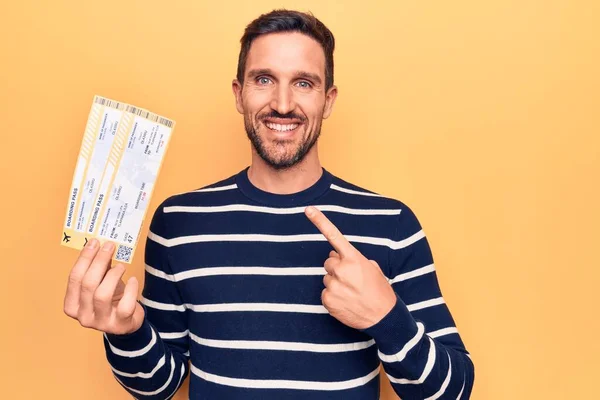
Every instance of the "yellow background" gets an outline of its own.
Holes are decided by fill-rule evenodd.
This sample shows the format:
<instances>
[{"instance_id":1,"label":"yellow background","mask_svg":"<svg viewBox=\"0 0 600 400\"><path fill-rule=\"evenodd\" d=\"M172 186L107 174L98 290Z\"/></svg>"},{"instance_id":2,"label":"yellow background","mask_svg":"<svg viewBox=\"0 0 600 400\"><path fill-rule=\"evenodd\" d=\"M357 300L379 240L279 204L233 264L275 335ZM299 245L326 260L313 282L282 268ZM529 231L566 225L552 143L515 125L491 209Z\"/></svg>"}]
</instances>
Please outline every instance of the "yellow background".
<instances>
[{"instance_id":1,"label":"yellow background","mask_svg":"<svg viewBox=\"0 0 600 400\"><path fill-rule=\"evenodd\" d=\"M84 329L63 314L62 304L67 275L78 252L59 245L71 178L93 95L98 94L143 107L176 120L177 126L153 196L150 212L168 195L208 184L240 170L249 163L249 145L229 87L235 73L240 37L246 24L261 13L280 6L313 11L336 35L335 76L340 93L332 117L325 123L320 148L324 166L349 181L407 202L416 211L430 240L444 294L477 367L473 399L588 399L597 395L600 326L597 300L600 211L600 1L585 1L347 1L92 1L25 1L2 2L0 31L1 203L3 269L0 281L2 399L129 399L113 378L103 353L101 333ZM141 250L127 274L143 278ZM186 399L187 383L176 399ZM384 399L395 398L386 385Z\"/></svg>"}]
</instances>

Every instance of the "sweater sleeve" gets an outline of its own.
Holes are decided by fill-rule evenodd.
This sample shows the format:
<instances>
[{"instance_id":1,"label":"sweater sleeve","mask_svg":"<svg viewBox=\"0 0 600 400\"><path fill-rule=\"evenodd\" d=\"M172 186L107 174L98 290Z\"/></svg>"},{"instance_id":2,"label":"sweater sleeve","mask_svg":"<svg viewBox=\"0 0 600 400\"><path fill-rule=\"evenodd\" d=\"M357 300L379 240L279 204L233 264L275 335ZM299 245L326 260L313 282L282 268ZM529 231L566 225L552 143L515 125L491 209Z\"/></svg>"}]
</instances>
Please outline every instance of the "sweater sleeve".
<instances>
[{"instance_id":1,"label":"sweater sleeve","mask_svg":"<svg viewBox=\"0 0 600 400\"><path fill-rule=\"evenodd\" d=\"M163 205L154 213L145 249L145 277L141 303L145 313L143 325L135 332L125 335L104 334L104 344L107 358L117 381L136 399L160 400L171 398L178 390L188 373L189 352L187 318L183 301L169 263L168 248L159 243L161 238L168 237L164 221Z\"/></svg>"},{"instance_id":2,"label":"sweater sleeve","mask_svg":"<svg viewBox=\"0 0 600 400\"><path fill-rule=\"evenodd\" d=\"M462 400L470 397L474 380L474 365L464 345L448 307L442 296L435 269L431 250L420 224L412 210L404 206L400 215L395 248L390 251L388 271L388 279L396 294L396 305L381 321L363 331L373 337L378 347L378 355L395 392L404 400L441 399L453 399Z\"/></svg>"}]
</instances>

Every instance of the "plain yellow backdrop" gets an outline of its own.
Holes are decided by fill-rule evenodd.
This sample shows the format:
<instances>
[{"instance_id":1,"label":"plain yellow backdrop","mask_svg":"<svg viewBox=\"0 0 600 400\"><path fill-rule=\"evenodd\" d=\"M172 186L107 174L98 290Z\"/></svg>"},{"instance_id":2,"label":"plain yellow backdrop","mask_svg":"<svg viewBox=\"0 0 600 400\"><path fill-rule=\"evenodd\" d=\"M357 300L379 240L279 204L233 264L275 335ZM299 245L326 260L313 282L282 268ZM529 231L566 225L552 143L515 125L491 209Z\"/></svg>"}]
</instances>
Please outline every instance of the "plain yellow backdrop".
<instances>
[{"instance_id":1,"label":"plain yellow backdrop","mask_svg":"<svg viewBox=\"0 0 600 400\"><path fill-rule=\"evenodd\" d=\"M67 275L78 252L59 245L71 178L93 95L97 94L144 107L178 122L152 200L150 214L166 196L205 185L232 174L249 164L250 150L230 87L236 68L240 39L245 25L260 14L280 6L313 12L336 34L335 80L340 92L331 118L325 122L319 148L324 167L351 182L404 201L416 211L431 242L443 292L477 368L473 399L587 399L596 397L600 355L598 311L600 198L600 1L578 1L314 1L44 1L20 0L0 4L0 136L2 277L0 281L1 335L0 375L2 399L123 399L130 398L116 383L105 360L100 332L85 330L62 313L62 304ZM127 274L143 279L143 251L139 250ZM383 399L396 398L385 382ZM187 399L187 382L175 399ZM144 221L142 247L149 223Z\"/></svg>"}]
</instances>

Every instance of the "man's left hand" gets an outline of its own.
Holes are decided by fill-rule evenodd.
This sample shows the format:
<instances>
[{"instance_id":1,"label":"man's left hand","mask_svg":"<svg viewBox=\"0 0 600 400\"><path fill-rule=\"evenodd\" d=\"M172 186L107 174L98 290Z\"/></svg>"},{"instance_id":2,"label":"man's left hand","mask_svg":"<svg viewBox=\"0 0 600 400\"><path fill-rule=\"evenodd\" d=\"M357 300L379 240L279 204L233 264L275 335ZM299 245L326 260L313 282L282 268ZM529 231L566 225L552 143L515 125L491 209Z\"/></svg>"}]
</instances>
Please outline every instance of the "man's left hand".
<instances>
[{"instance_id":1,"label":"man's left hand","mask_svg":"<svg viewBox=\"0 0 600 400\"><path fill-rule=\"evenodd\" d=\"M389 313L396 303L396 294L376 262L365 257L348 241L331 221L320 211L314 207L307 207L305 213L309 219L325 237L334 249L324 263L324 267L327 273L323 280L325 287L321 296L322 303L331 315L346 325L356 329L367 329L378 322Z\"/></svg>"}]
</instances>

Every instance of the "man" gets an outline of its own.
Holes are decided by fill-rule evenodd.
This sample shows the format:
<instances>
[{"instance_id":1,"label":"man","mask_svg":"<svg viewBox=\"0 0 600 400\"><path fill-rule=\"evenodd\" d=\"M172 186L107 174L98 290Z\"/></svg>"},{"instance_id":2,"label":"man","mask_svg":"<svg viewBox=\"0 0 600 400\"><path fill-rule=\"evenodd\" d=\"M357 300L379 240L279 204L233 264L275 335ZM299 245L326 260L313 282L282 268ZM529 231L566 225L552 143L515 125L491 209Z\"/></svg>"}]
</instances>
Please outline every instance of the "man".
<instances>
[{"instance_id":1,"label":"man","mask_svg":"<svg viewBox=\"0 0 600 400\"><path fill-rule=\"evenodd\" d=\"M469 399L475 370L440 292L428 242L413 212L405 204L350 184L320 166L317 143L323 120L331 114L338 90L333 84L334 35L317 19L304 13L279 10L259 17L248 26L242 39L237 76L232 85L238 111L242 114L253 152L251 166L228 178L198 190L170 197L159 206L152 219L145 252L146 269L142 300L137 302L138 283L135 278L123 283L124 265L109 266L115 246L91 241L82 252L71 273L65 299L65 312L85 326L103 331L107 358L119 383L137 399L170 399L190 372L190 399L378 399L380 362L401 399Z\"/></svg>"}]
</instances>

